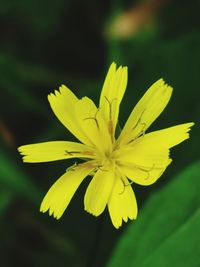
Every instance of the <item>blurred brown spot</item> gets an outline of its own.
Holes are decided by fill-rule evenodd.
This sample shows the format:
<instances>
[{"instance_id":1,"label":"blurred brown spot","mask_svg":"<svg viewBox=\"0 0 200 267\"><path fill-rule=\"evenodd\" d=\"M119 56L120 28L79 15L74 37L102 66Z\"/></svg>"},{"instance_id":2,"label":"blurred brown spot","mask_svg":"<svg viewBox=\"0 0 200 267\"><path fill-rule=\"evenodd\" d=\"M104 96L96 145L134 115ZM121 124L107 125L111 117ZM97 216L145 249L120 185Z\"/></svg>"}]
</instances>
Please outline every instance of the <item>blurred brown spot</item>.
<instances>
[{"instance_id":1,"label":"blurred brown spot","mask_svg":"<svg viewBox=\"0 0 200 267\"><path fill-rule=\"evenodd\" d=\"M150 0L142 3L136 6L135 6L116 17L108 27L106 31L107 35L108 38L112 37L125 39L128 38L138 32L140 29L149 24L156 13L160 8L163 4L167 2L167 0Z\"/></svg>"},{"instance_id":2,"label":"blurred brown spot","mask_svg":"<svg viewBox=\"0 0 200 267\"><path fill-rule=\"evenodd\" d=\"M12 146L16 145L15 144L15 139L9 128L6 126L4 122L0 121L0 134L5 142Z\"/></svg>"}]
</instances>

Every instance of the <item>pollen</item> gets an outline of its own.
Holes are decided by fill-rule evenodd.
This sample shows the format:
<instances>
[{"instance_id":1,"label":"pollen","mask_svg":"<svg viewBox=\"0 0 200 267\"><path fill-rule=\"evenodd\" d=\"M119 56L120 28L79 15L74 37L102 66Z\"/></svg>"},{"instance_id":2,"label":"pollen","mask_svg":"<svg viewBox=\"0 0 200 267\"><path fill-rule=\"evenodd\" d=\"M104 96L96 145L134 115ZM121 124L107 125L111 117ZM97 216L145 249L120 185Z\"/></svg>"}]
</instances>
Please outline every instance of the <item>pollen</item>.
<instances>
[{"instance_id":1,"label":"pollen","mask_svg":"<svg viewBox=\"0 0 200 267\"><path fill-rule=\"evenodd\" d=\"M82 152L84 155L93 156L94 156L94 153L91 151L84 151Z\"/></svg>"}]
</instances>

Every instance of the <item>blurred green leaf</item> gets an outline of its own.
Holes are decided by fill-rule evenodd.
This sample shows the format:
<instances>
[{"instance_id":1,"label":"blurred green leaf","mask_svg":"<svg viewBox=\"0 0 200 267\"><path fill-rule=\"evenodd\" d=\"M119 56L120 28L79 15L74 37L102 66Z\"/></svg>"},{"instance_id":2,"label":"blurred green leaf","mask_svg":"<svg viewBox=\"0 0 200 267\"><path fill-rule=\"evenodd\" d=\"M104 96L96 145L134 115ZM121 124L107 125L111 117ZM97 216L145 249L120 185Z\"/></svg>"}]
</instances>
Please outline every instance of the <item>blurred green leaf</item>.
<instances>
[{"instance_id":1,"label":"blurred green leaf","mask_svg":"<svg viewBox=\"0 0 200 267\"><path fill-rule=\"evenodd\" d=\"M21 170L13 160L9 157L8 153L1 151L0 156L0 186L4 188L6 188L13 191L13 193L18 194L22 196L24 196L28 199L37 204L42 195L40 191L27 175Z\"/></svg>"},{"instance_id":2,"label":"blurred green leaf","mask_svg":"<svg viewBox=\"0 0 200 267\"><path fill-rule=\"evenodd\" d=\"M0 216L2 215L7 208L11 203L13 199L13 197L12 193L8 190L1 190L0 193Z\"/></svg>"},{"instance_id":3,"label":"blurred green leaf","mask_svg":"<svg viewBox=\"0 0 200 267\"><path fill-rule=\"evenodd\" d=\"M200 164L199 160L186 169L161 189L152 195L143 208L136 222L131 223L120 240L109 262L108 267L133 266L137 267L174 266L188 267L199 266L200 240L199 232L200 228L199 222L200 220L200 182L199 178Z\"/></svg>"},{"instance_id":4,"label":"blurred green leaf","mask_svg":"<svg viewBox=\"0 0 200 267\"><path fill-rule=\"evenodd\" d=\"M151 256L147 258L147 259L142 266L152 266L156 267L161 265L164 267L173 266L174 263L177 266L188 266L192 267L199 266L200 239L198 235L199 231L200 213L200 209L198 209L181 227L171 235L169 237Z\"/></svg>"},{"instance_id":5,"label":"blurred green leaf","mask_svg":"<svg viewBox=\"0 0 200 267\"><path fill-rule=\"evenodd\" d=\"M4 54L0 54L0 85L2 92L1 105L0 109L3 111L2 114L6 114L10 112L7 103L8 103L18 109L24 111L24 109L38 113L44 116L48 117L48 113L41 101L34 96L33 92L30 91L25 85L20 82L20 79L23 79L22 75L19 74L23 71L23 65L18 63L18 61ZM33 72L36 68L33 68L32 71ZM29 72L28 71L24 75Z\"/></svg>"}]
</instances>

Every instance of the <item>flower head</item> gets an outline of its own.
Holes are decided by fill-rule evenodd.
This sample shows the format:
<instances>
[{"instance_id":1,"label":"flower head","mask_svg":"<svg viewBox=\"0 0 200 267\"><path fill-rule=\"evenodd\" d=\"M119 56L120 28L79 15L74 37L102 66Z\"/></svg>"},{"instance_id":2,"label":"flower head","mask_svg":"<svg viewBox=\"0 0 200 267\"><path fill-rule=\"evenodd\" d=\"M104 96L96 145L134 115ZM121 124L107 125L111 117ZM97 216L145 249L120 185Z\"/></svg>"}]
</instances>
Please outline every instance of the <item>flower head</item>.
<instances>
[{"instance_id":1,"label":"flower head","mask_svg":"<svg viewBox=\"0 0 200 267\"><path fill-rule=\"evenodd\" d=\"M145 186L153 184L160 177L172 160L169 155L169 149L190 137L188 133L193 123L188 123L182 124L161 130L148 133L145 132L153 122L165 108L172 94L172 88L161 79L154 83L147 91L135 107L130 115L117 139L115 134L118 121L119 107L125 91L127 83L127 67L120 66L117 70L115 63L112 63L107 74L100 97L99 106L97 108L92 100L87 97L79 99L63 84L55 94L51 93L48 97L51 107L59 120L81 143L65 141L55 141L26 145L19 147L19 151L23 156L23 162L44 162L74 158L84 159L83 163L73 165L54 183L45 196L41 204L40 211L43 212L49 211L49 214L58 219L62 216L77 189L83 180L88 176L92 177L84 197L84 206L86 211L98 217L108 206L109 213L113 224L117 229L122 225L122 221L127 222L128 219L136 219L137 215L137 205L135 195L131 185L133 182Z\"/></svg>"}]
</instances>

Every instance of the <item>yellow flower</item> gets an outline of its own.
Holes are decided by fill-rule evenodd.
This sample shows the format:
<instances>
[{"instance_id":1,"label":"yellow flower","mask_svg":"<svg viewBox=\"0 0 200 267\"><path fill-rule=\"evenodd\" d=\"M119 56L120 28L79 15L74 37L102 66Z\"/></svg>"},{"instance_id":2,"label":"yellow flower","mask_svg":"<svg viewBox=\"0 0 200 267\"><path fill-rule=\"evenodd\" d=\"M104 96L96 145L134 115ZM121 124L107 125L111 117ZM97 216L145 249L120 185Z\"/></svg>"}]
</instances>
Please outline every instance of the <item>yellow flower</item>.
<instances>
[{"instance_id":1,"label":"yellow flower","mask_svg":"<svg viewBox=\"0 0 200 267\"><path fill-rule=\"evenodd\" d=\"M99 108L97 108L93 101L87 97L79 99L63 84L55 94L51 93L48 97L51 107L59 120L81 143L65 141L55 141L26 145L19 147L19 151L23 156L23 162L44 162L74 158L79 158L85 162L73 165L54 183L47 193L42 202L40 209L41 212L49 211L49 215L53 215L58 220L63 214L78 187L87 176L91 176L92 179L86 191L84 199L84 204L85 210L95 216L99 216L103 212L107 206L113 224L117 229L122 225L122 221L127 222L128 219L136 219L137 215L137 205L135 195L131 186L132 182L145 186L153 184L160 177L172 160L169 156L169 149L174 146L189 138L189 133L190 127L195 123L188 123L182 124L162 130L146 133L146 131L153 122L165 108L172 94L172 88L161 79L154 83L147 91L135 107L129 117L117 139L115 135L115 132L118 121L119 107L125 91L127 83L127 67L120 66L117 70L115 63L112 63L107 74L100 97Z\"/></svg>"}]
</instances>

